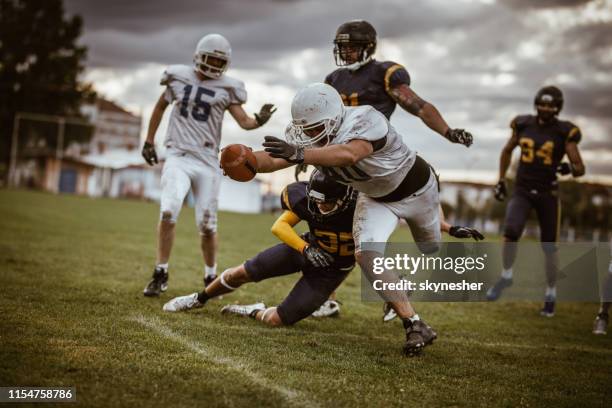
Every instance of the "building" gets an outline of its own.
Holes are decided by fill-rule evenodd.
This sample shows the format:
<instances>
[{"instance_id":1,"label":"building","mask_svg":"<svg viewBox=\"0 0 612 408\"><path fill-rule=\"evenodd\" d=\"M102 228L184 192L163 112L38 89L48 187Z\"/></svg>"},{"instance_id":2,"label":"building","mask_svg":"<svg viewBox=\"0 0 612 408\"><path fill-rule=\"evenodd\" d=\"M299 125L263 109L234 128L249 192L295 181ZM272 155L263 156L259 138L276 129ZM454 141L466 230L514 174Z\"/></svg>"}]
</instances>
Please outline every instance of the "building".
<instances>
[{"instance_id":1,"label":"building","mask_svg":"<svg viewBox=\"0 0 612 408\"><path fill-rule=\"evenodd\" d=\"M88 144L82 145L76 145L68 146L66 155L77 156L101 154L110 150L125 150L129 151L136 150L140 147L140 141L142 117L134 114L128 111L111 101L99 97L94 104L84 105L81 112L91 121L95 128L94 134Z\"/></svg>"}]
</instances>

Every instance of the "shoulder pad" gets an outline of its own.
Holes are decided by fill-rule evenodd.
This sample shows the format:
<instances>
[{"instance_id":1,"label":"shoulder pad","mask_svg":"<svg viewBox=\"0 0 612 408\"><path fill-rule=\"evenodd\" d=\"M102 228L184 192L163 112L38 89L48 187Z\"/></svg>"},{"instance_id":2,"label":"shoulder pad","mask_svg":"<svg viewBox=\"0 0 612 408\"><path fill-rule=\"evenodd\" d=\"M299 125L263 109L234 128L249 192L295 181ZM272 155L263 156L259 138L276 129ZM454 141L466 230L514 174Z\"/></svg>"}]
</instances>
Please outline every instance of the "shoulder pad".
<instances>
[{"instance_id":1,"label":"shoulder pad","mask_svg":"<svg viewBox=\"0 0 612 408\"><path fill-rule=\"evenodd\" d=\"M342 142L347 143L351 140L358 139L370 141L374 141L382 139L388 134L389 130L388 122L385 116L374 108L368 105L356 107L347 107L348 112L344 119L343 127L346 129L342 132L344 135Z\"/></svg>"},{"instance_id":2,"label":"shoulder pad","mask_svg":"<svg viewBox=\"0 0 612 408\"><path fill-rule=\"evenodd\" d=\"M160 83L162 85L168 85L172 80L179 79L183 80L188 79L194 69L190 66L186 65L169 65L164 71L161 78Z\"/></svg>"},{"instance_id":3,"label":"shoulder pad","mask_svg":"<svg viewBox=\"0 0 612 408\"><path fill-rule=\"evenodd\" d=\"M410 77L404 66L400 64L390 61L378 62L378 66L384 79L385 90L389 93L390 89L402 84L410 85Z\"/></svg>"},{"instance_id":4,"label":"shoulder pad","mask_svg":"<svg viewBox=\"0 0 612 408\"><path fill-rule=\"evenodd\" d=\"M569 121L559 120L559 125L563 132L566 136L566 141L571 142L579 143L582 137L581 132L578 126Z\"/></svg>"},{"instance_id":5,"label":"shoulder pad","mask_svg":"<svg viewBox=\"0 0 612 408\"><path fill-rule=\"evenodd\" d=\"M302 218L303 218L303 213L307 208L307 197L306 193L307 187L307 182L296 182L286 186L281 195L281 207L286 210L292 211Z\"/></svg>"},{"instance_id":6,"label":"shoulder pad","mask_svg":"<svg viewBox=\"0 0 612 408\"><path fill-rule=\"evenodd\" d=\"M247 94L244 82L238 79L225 75L221 78L222 82L222 87L226 89L230 95L232 104L242 104L246 103L247 98Z\"/></svg>"},{"instance_id":7,"label":"shoulder pad","mask_svg":"<svg viewBox=\"0 0 612 408\"><path fill-rule=\"evenodd\" d=\"M518 131L524 128L525 127L533 120L534 116L532 115L519 115L514 118L510 123L510 127L516 131Z\"/></svg>"}]
</instances>

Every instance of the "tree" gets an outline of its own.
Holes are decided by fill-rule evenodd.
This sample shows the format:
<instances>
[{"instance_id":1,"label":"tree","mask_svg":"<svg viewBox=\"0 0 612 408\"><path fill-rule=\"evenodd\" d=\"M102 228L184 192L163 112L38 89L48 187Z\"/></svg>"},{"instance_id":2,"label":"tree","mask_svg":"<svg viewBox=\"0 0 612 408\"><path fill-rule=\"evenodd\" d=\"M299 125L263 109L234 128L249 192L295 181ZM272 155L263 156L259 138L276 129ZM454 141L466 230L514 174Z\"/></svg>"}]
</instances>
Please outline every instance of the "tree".
<instances>
[{"instance_id":1,"label":"tree","mask_svg":"<svg viewBox=\"0 0 612 408\"><path fill-rule=\"evenodd\" d=\"M83 71L87 48L76 43L81 34L83 22L80 16L65 17L62 0L0 0L0 179L6 179L11 145L11 137L15 113L20 111L69 116L80 116L79 106L84 101L93 99L95 95L90 84L79 82L79 75ZM81 130L66 136L72 140L91 137L91 132Z\"/></svg>"}]
</instances>

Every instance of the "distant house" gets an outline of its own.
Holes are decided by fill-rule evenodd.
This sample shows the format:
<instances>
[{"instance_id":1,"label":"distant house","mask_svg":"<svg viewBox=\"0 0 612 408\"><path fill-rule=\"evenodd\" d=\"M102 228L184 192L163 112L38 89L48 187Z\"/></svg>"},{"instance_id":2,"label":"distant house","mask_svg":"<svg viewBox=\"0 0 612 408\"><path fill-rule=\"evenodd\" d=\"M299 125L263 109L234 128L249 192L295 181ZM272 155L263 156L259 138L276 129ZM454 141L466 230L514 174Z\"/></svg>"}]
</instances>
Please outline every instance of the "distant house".
<instances>
[{"instance_id":1,"label":"distant house","mask_svg":"<svg viewBox=\"0 0 612 408\"><path fill-rule=\"evenodd\" d=\"M68 146L66 154L76 156L98 154L102 154L107 151L124 149L128 151L137 150L140 145L140 140L142 117L130 112L111 101L99 97L94 104L84 105L81 110L84 115L88 117L91 122L95 127L94 133L89 143L85 145L78 145Z\"/></svg>"}]
</instances>

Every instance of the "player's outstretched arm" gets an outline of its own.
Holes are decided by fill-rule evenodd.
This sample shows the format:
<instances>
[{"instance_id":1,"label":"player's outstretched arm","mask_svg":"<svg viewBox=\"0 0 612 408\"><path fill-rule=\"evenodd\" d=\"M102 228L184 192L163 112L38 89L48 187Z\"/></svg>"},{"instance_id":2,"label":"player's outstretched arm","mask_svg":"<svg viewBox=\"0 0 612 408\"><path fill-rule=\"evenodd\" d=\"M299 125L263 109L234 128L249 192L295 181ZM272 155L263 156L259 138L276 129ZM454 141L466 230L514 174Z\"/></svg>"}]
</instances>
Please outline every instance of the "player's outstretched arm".
<instances>
[{"instance_id":1,"label":"player's outstretched arm","mask_svg":"<svg viewBox=\"0 0 612 408\"><path fill-rule=\"evenodd\" d=\"M259 113L254 114L254 117L249 116L243 108L242 105L234 104L229 106L228 110L240 127L246 130L250 130L258 128L265 124L276 110L273 104L267 104L263 105Z\"/></svg>"},{"instance_id":2,"label":"player's outstretched arm","mask_svg":"<svg viewBox=\"0 0 612 408\"><path fill-rule=\"evenodd\" d=\"M161 94L161 95L155 105L150 119L145 142L142 150L142 154L144 158L149 165L153 165L158 162L158 160L154 145L154 139L165 110L169 104L165 97L165 92Z\"/></svg>"},{"instance_id":3,"label":"player's outstretched arm","mask_svg":"<svg viewBox=\"0 0 612 408\"><path fill-rule=\"evenodd\" d=\"M273 157L268 153L264 151L255 151L253 153L257 161L257 173L267 173L286 168L295 164L291 163L286 160L282 158L277 158Z\"/></svg>"},{"instance_id":4,"label":"player's outstretched arm","mask_svg":"<svg viewBox=\"0 0 612 408\"><path fill-rule=\"evenodd\" d=\"M403 83L393 88L389 92L390 96L406 111L420 118L428 127L441 135L453 143L459 143L469 147L472 143L472 135L468 132L462 129L454 129L450 128L440 113L434 105L422 99L412 90L408 84Z\"/></svg>"},{"instance_id":5,"label":"player's outstretched arm","mask_svg":"<svg viewBox=\"0 0 612 408\"><path fill-rule=\"evenodd\" d=\"M295 164L302 164L300 163L331 167L336 166L348 166L353 165L360 160L373 153L373 146L369 141L356 139L345 144L329 145L324 147L308 149L292 145L281 139L271 136L266 136L263 145L271 157L283 159Z\"/></svg>"},{"instance_id":6,"label":"player's outstretched arm","mask_svg":"<svg viewBox=\"0 0 612 408\"><path fill-rule=\"evenodd\" d=\"M579 177L585 174L585 167L580 154L577 143L573 142L568 142L565 147L566 153L570 161L571 165L571 172L573 177Z\"/></svg>"}]
</instances>

